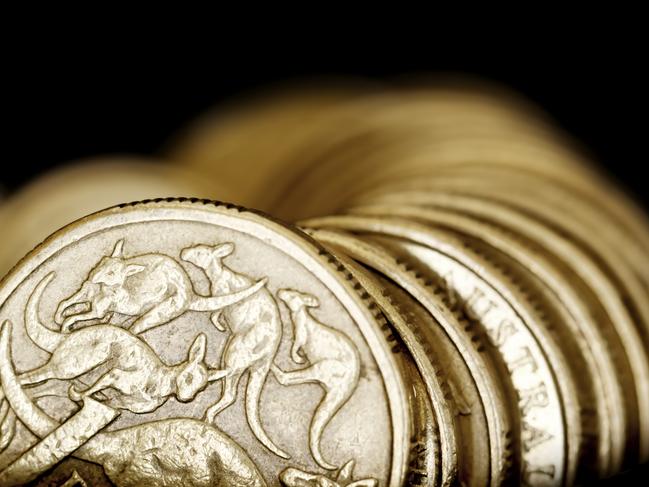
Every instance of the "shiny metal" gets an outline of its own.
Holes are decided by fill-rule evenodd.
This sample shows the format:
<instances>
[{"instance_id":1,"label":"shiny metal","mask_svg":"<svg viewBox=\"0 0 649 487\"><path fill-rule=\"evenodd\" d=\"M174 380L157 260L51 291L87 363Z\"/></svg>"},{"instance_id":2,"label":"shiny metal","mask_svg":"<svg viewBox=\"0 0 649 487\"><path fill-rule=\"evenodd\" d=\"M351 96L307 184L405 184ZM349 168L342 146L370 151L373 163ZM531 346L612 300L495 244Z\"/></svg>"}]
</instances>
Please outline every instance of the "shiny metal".
<instances>
[{"instance_id":1,"label":"shiny metal","mask_svg":"<svg viewBox=\"0 0 649 487\"><path fill-rule=\"evenodd\" d=\"M451 346L455 348L453 355L460 357L479 393L483 409L487 419L487 437L474 437L473 441L484 446L481 451L490 451L488 485L500 485L510 479L512 464L512 457L515 453L511 450L512 418L506 405L496 367L492 364L486 347L469 331L461 324L462 317L448 307L439 291L419 279L415 272L401 266L395 258L378 246L340 232L335 232L317 228L310 233L323 242L343 249L351 257L391 279L421 304L432 317L445 335ZM317 223L311 220L313 229Z\"/></svg>"},{"instance_id":2,"label":"shiny metal","mask_svg":"<svg viewBox=\"0 0 649 487\"><path fill-rule=\"evenodd\" d=\"M47 483L50 468L75 457L75 471L83 478L97 478L97 464L103 468L104 479L92 485L178 485L279 485L281 478L296 479L295 469L341 478L352 475L371 484L401 486L408 475L413 420L404 377L388 336L375 316L376 305L334 257L299 232L238 207L173 200L127 205L101 212L62 229L31 253L1 282L0 376L3 394L3 450L0 456L3 485L18 485L40 476Z\"/></svg>"}]
</instances>

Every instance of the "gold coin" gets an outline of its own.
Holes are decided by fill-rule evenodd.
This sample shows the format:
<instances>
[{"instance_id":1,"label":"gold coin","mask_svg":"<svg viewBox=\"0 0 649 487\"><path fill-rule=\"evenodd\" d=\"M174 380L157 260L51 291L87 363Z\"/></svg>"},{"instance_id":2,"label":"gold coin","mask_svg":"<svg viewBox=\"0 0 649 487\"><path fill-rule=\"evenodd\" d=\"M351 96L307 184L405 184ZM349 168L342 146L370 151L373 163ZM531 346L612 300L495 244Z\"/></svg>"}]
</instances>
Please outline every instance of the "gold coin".
<instances>
[{"instance_id":1,"label":"gold coin","mask_svg":"<svg viewBox=\"0 0 649 487\"><path fill-rule=\"evenodd\" d=\"M489 437L487 421L478 390L464 361L434 318L410 295L386 278L379 279L399 303L399 308L404 315L409 317L418 328L420 334L427 339L438 366L450 387L451 411L455 418L461 446L458 450L458 474L460 482L466 485L489 485L490 458L483 453L489 449L488 441ZM512 459L512 468L516 460ZM511 452L512 457L516 455Z\"/></svg>"},{"instance_id":2,"label":"gold coin","mask_svg":"<svg viewBox=\"0 0 649 487\"><path fill-rule=\"evenodd\" d=\"M567 144L529 106L502 90L479 84L459 88L443 83L424 89L413 87L370 89L363 83L346 83L323 89L301 89L267 94L202 118L172 144L171 158L200 170L239 189L239 200L290 219L316 215L331 210L329 206L353 188L366 187L395 174L393 169L403 172L420 167L427 171L440 166L474 161L478 156L492 166L502 163L516 167L538 165L566 176L590 171L574 151L564 148ZM360 149L364 157L353 156ZM420 155L435 155L433 159L427 158Z\"/></svg>"},{"instance_id":3,"label":"gold coin","mask_svg":"<svg viewBox=\"0 0 649 487\"><path fill-rule=\"evenodd\" d=\"M627 409L622 382L618 381L616 371L628 371L617 364L616 355L623 355L623 350L619 346L617 354L610 349L615 341L609 344L608 340L610 333L601 333L599 322L593 318L586 304L553 262L539 249L534 249L531 241L525 245L511 235L498 228L467 217L461 214L441 211L432 207L413 207L392 204L356 208L353 212L364 214L403 217L453 230L484 242L516 261L516 265L509 263L505 267L516 278L518 287L524 286L527 296L546 314L550 332L557 336L556 340L568 358L568 364L579 379L580 408L584 425L584 438L582 451L585 456L597 452L597 462L582 457L581 466L592 472L597 467L600 477L610 476L622 468L629 426ZM599 445L588 443L599 439ZM520 272L526 268L526 277ZM627 380L623 384L634 386Z\"/></svg>"},{"instance_id":4,"label":"gold coin","mask_svg":"<svg viewBox=\"0 0 649 487\"><path fill-rule=\"evenodd\" d=\"M508 118L487 109L483 117L481 105L450 103L444 97L449 92L421 91L411 92L404 90L347 103L343 108L352 115L341 119L341 131L348 135L335 146L319 152L317 142L311 151L318 156L305 172L300 173L291 188L282 195L273 208L276 213L290 219L329 213L338 209L338 205L356 193L390 184L394 181L408 177L433 177L439 169L452 168L469 164L479 164L486 168L531 169L556 179L589 180L599 178L591 166L562 140L548 130L527 130L525 113Z\"/></svg>"},{"instance_id":5,"label":"gold coin","mask_svg":"<svg viewBox=\"0 0 649 487\"><path fill-rule=\"evenodd\" d=\"M485 242L516 260L518 264L537 277L546 290L538 289L537 294L543 293L561 315L561 322L566 327L561 343L574 339L580 353L570 353L570 365L574 367L581 354L585 362L579 368L586 368L580 376L580 382L592 381L593 392L595 396L592 402L586 400L587 408L594 403L600 440L597 463L587 467L597 467L602 478L621 470L626 446L627 436L637 429L636 421L629 421L628 413L629 406L625 400L625 387L635 387L630 379L628 364L623 360L624 352L609 322L599 318L583 293L562 274L559 263L536 245L499 228L459 214L428 207L411 207L391 204L380 206L360 208L356 212L405 217L452 229ZM562 327L554 329L560 333ZM633 404L630 409L636 411Z\"/></svg>"},{"instance_id":6,"label":"gold coin","mask_svg":"<svg viewBox=\"0 0 649 487\"><path fill-rule=\"evenodd\" d=\"M429 267L430 271L445 279L474 316L479 318L508 367L513 384L519 396L520 433L523 479L533 475L536 482L555 484L574 481L581 452L581 419L578 413L576 388L565 360L552 338L539 324L534 310L507 280L483 257L470 252L462 242L443 232L402 220L383 218L347 216L322 218L308 221L309 225L328 226L350 229L358 233L397 237L408 241L407 252Z\"/></svg>"},{"instance_id":7,"label":"gold coin","mask_svg":"<svg viewBox=\"0 0 649 487\"><path fill-rule=\"evenodd\" d=\"M378 275L372 274L341 253L334 252L336 256L354 276L378 305L410 353L418 371L409 375L419 377L423 386L416 390L425 392L424 397L415 397L413 402L421 404L422 411L431 410L418 430L426 433L414 436L411 448L411 473L414 477L408 484L437 485L447 486L454 485L457 474L457 444L455 420L453 413L456 409L453 404L449 387L429 342L422 336L413 316L409 316L404 313L403 305L397 300L386 282L382 281ZM419 467L418 473L413 472L413 464Z\"/></svg>"},{"instance_id":8,"label":"gold coin","mask_svg":"<svg viewBox=\"0 0 649 487\"><path fill-rule=\"evenodd\" d=\"M570 239L530 217L489 199L451 194L423 192L410 192L386 198L387 207L392 206L398 201L440 207L470 215L485 221L491 222L522 236L563 267L563 273L572 285L578 287L583 300L587 303L591 316L596 320L617 363L617 379L624 389L622 396L628 410L627 445L630 453L627 457L627 462L632 461L639 433L641 444L646 442L649 393L648 369L649 365L646 350L642 344L631 301L624 294L624 290L619 288L600 268L600 264Z\"/></svg>"},{"instance_id":9,"label":"gold coin","mask_svg":"<svg viewBox=\"0 0 649 487\"><path fill-rule=\"evenodd\" d=\"M509 410L506 406L503 389L494 364L484 344L480 343L480 338L461 323L461 317L445 304L439 288L432 288L420 279L415 273L400 265L395 258L378 246L341 232L322 229L313 229L308 232L321 241L341 249L349 256L389 278L421 304L441 328L456 351L454 355L459 355L464 363L479 393L487 423L487 446L490 453L490 464L489 485L500 485L511 478L512 459L515 453L512 449L512 419ZM310 221L311 229L320 226L317 221Z\"/></svg>"},{"instance_id":10,"label":"gold coin","mask_svg":"<svg viewBox=\"0 0 649 487\"><path fill-rule=\"evenodd\" d=\"M82 478L102 478L95 485L151 485L301 486L306 482L340 482L401 487L410 475L410 450L415 421L408 398L417 392L407 390L392 334L376 317L377 306L359 284L327 250L297 230L231 204L170 199L162 201L126 204L88 216L56 232L16 266L0 285L0 346L1 420L0 485L20 485L33 480L43 485L62 484L73 466Z\"/></svg>"}]
</instances>

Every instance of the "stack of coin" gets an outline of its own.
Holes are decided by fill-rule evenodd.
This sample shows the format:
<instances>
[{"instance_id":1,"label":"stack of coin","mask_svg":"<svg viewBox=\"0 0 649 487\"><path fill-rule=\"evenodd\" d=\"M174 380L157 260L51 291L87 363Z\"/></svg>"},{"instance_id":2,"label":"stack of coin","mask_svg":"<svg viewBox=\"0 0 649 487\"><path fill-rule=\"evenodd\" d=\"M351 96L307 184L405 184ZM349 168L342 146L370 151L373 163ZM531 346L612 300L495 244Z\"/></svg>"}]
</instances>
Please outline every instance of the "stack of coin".
<instances>
[{"instance_id":1,"label":"stack of coin","mask_svg":"<svg viewBox=\"0 0 649 487\"><path fill-rule=\"evenodd\" d=\"M227 166L244 178L254 161L267 161L272 184L252 186L245 202L295 222L342 259L388 315L399 316L411 326L397 328L424 376L438 382L427 389L435 405L442 483L454 478L476 485L508 479L535 484L571 484L613 474L639 461L644 462L649 456L648 281L649 228L643 213L591 165L585 156L538 111L513 96L491 88L447 84L389 90L349 88L272 97L258 110L241 110L202 120L174 149L170 157L208 173ZM430 374L431 364L444 364L435 376ZM267 144L240 143L265 138ZM442 399L435 391L452 390Z\"/></svg>"},{"instance_id":2,"label":"stack of coin","mask_svg":"<svg viewBox=\"0 0 649 487\"><path fill-rule=\"evenodd\" d=\"M389 88L358 84L278 94L213 113L188 128L171 146L167 157L176 163L158 169L139 161L140 173L121 165L125 181L150 191L188 191L187 196L226 198L271 214L197 199L168 198L118 206L86 217L59 230L20 262L0 284L0 485L64 485L137 485L326 486L575 485L611 476L649 458L649 226L643 212L604 176L537 109L498 88L448 83ZM20 205L18 194L5 205L4 214L27 221L47 207ZM61 184L35 184L39 195L61 191ZM63 200L85 206L88 198L77 192ZM85 176L93 193L98 179L89 171ZM81 216L63 208L62 219ZM108 189L105 198L120 198Z\"/></svg>"}]
</instances>

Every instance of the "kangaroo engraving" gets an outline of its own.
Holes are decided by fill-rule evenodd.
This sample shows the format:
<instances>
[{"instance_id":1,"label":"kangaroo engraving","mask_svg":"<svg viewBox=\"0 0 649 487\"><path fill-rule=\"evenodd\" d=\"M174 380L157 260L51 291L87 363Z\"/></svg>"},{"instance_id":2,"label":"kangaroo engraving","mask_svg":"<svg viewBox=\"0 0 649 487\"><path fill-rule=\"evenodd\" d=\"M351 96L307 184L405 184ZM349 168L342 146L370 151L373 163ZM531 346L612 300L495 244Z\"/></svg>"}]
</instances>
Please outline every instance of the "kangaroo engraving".
<instances>
[{"instance_id":1,"label":"kangaroo engraving","mask_svg":"<svg viewBox=\"0 0 649 487\"><path fill-rule=\"evenodd\" d=\"M265 279L227 295L207 297L196 294L191 281L183 267L174 259L166 255L154 253L137 255L129 258L123 257L123 240L119 240L114 247L111 255L103 257L74 294L60 303L56 311L55 320L61 327L61 331L68 332L79 323L92 320L109 321L113 313L137 317L130 327L132 333L139 334L147 330L164 324L190 310L197 311L216 311L238 302L255 293L265 285Z\"/></svg>"},{"instance_id":2,"label":"kangaroo engraving","mask_svg":"<svg viewBox=\"0 0 649 487\"><path fill-rule=\"evenodd\" d=\"M224 378L223 392L220 400L206 411L206 419L211 422L223 410L235 402L239 383L244 373L249 372L245 401L247 419L251 429L260 442L276 455L285 458L290 458L288 454L275 445L263 428L259 414L259 404L262 390L280 343L282 334L282 322L276 301L266 288L262 288L252 295L212 315L212 322L221 330L225 331L224 321L232 332L222 353L221 367ZM215 296L235 293L243 289L249 289L252 283L252 279L229 268L222 260L234 252L234 246L231 242L213 246L198 245L182 250L180 255L182 260L193 264L203 270L211 283L211 294Z\"/></svg>"},{"instance_id":3,"label":"kangaroo engraving","mask_svg":"<svg viewBox=\"0 0 649 487\"><path fill-rule=\"evenodd\" d=\"M336 413L350 398L358 384L360 373L360 360L358 352L351 340L343 333L320 322L312 316L309 309L319 307L319 302L315 296L289 289L281 289L277 295L289 308L294 329L294 338L291 350L291 356L294 362L301 364L308 362L308 366L302 369L291 371L283 371L277 365L272 365L272 370L279 383L286 386L308 383L317 383L325 390L325 395L317 407L310 425L309 442L311 453L318 464L329 471L337 468L325 460L320 452L320 441L325 428Z\"/></svg>"},{"instance_id":4,"label":"kangaroo engraving","mask_svg":"<svg viewBox=\"0 0 649 487\"><path fill-rule=\"evenodd\" d=\"M191 487L266 487L266 483L251 459L232 439L214 427L198 420L182 418L174 418L145 423L110 432L102 432L93 436L73 453L75 457L101 465L109 479L118 487L168 487L180 485ZM61 426L37 406L21 388L12 366L10 348L11 326L5 321L0 332L0 379L4 388L13 392L6 398L21 422L40 439L45 438ZM1 485L16 485L6 470L0 474Z\"/></svg>"},{"instance_id":5,"label":"kangaroo engraving","mask_svg":"<svg viewBox=\"0 0 649 487\"><path fill-rule=\"evenodd\" d=\"M27 302L25 317L27 334L37 346L43 334L50 336L57 333L57 346L51 353L49 360L43 365L20 375L18 379L23 386L37 385L53 379L73 381L68 393L71 400L80 401L85 397L90 397L109 389L111 393L105 402L108 406L137 413L147 413L155 410L173 396L182 402L189 402L212 381L222 378L223 372L208 369L204 361L206 349L206 336L200 333L190 348L186 361L173 365L164 364L153 349L141 339L125 329L110 325L98 324L67 333L54 332L41 323L37 311L42 293L54 276L51 272L36 286ZM91 385L80 389L76 387L84 377L96 377Z\"/></svg>"},{"instance_id":6,"label":"kangaroo engraving","mask_svg":"<svg viewBox=\"0 0 649 487\"><path fill-rule=\"evenodd\" d=\"M354 481L353 476L354 461L350 459L340 470L337 476L333 479L320 474L313 474L300 469L291 467L284 470L280 475L280 481L286 487L378 487L378 480L370 478Z\"/></svg>"}]
</instances>

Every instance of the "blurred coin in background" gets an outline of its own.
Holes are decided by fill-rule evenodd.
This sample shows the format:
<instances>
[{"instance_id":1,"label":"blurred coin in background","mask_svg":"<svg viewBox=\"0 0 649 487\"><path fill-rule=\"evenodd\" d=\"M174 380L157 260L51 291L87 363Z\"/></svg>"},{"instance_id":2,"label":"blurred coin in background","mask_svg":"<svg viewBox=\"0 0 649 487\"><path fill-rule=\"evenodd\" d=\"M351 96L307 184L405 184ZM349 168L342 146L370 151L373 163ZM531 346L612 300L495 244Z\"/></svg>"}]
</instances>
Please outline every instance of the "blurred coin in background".
<instances>
[{"instance_id":1,"label":"blurred coin in background","mask_svg":"<svg viewBox=\"0 0 649 487\"><path fill-rule=\"evenodd\" d=\"M0 250L0 275L4 275L22 256L55 231L73 221L108 207L134 201L175 196L215 199L229 201L234 199L236 193L215 179L202 177L188 169L171 166L153 159L123 156L98 158L76 161L67 166L53 170L34 180L7 198L0 207L0 225L3 229L3 241Z\"/></svg>"}]
</instances>

